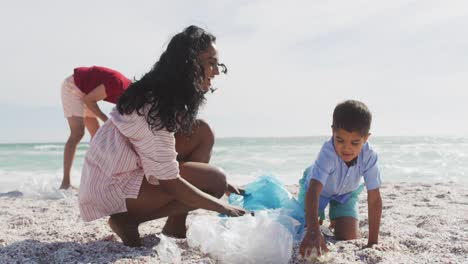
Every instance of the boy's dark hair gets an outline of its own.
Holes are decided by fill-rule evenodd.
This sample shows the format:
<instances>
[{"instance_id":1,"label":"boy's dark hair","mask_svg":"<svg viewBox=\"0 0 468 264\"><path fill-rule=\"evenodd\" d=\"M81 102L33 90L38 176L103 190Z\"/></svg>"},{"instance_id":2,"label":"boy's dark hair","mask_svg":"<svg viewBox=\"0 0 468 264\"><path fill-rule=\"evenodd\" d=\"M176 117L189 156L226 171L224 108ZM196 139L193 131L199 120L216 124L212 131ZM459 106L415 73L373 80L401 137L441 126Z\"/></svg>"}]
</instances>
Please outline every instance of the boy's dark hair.
<instances>
[{"instance_id":1,"label":"boy's dark hair","mask_svg":"<svg viewBox=\"0 0 468 264\"><path fill-rule=\"evenodd\" d=\"M364 103L356 100L347 100L340 103L335 107L333 114L333 122L332 126L333 132L341 128L349 132L359 132L361 136L367 136L370 130L372 119L372 114Z\"/></svg>"}]
</instances>

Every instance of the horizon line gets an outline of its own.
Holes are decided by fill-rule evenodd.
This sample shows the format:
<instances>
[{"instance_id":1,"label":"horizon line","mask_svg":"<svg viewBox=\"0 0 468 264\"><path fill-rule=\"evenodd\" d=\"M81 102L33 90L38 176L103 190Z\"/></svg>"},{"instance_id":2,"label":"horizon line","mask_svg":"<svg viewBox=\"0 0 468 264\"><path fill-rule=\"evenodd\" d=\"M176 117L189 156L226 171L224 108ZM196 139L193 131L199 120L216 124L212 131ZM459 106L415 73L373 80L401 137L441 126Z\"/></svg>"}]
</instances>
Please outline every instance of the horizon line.
<instances>
[{"instance_id":1,"label":"horizon line","mask_svg":"<svg viewBox=\"0 0 468 264\"><path fill-rule=\"evenodd\" d=\"M274 139L287 139L312 138L329 137L332 135L308 135L306 136L226 136L216 137L216 139ZM405 138L415 138L419 137L426 138L440 138L463 139L468 139L468 136L444 135L381 135L377 136L371 136L371 142L373 138L398 138L396 137ZM65 144L67 141L21 141L17 142L0 142L0 145L17 144ZM89 141L81 141L80 143L89 143Z\"/></svg>"}]
</instances>

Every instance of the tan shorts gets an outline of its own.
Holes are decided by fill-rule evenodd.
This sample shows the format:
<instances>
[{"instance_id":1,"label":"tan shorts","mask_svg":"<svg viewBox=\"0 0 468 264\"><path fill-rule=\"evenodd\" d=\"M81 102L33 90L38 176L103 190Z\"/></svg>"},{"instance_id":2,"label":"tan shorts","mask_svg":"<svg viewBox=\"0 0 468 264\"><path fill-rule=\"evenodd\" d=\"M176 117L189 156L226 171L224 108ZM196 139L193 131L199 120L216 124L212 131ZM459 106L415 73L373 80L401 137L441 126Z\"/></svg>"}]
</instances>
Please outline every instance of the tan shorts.
<instances>
[{"instance_id":1,"label":"tan shorts","mask_svg":"<svg viewBox=\"0 0 468 264\"><path fill-rule=\"evenodd\" d=\"M68 118L73 116L78 117L91 117L96 118L96 115L90 110L86 106L83 100L85 95L75 84L74 80L73 75L64 80L61 90L61 94L64 116Z\"/></svg>"}]
</instances>

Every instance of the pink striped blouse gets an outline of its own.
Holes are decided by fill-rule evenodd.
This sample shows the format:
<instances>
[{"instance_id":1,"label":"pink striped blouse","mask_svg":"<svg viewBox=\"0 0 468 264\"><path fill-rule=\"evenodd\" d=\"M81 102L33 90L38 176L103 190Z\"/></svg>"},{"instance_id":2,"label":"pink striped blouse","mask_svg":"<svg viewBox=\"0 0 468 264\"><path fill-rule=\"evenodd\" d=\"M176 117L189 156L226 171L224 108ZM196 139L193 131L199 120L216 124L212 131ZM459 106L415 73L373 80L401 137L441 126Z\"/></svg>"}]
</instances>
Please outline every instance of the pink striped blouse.
<instances>
[{"instance_id":1,"label":"pink striped blouse","mask_svg":"<svg viewBox=\"0 0 468 264\"><path fill-rule=\"evenodd\" d=\"M160 130L153 133L149 128L144 116L140 116L135 113L121 116L115 107L110 114L111 118L97 131L90 144L84 163L79 191L79 204L81 218L85 221L90 221L113 214L127 211L125 198L137 198L144 176L151 184L158 185L160 180L173 179L177 178L179 174L174 134L165 130Z\"/></svg>"}]
</instances>

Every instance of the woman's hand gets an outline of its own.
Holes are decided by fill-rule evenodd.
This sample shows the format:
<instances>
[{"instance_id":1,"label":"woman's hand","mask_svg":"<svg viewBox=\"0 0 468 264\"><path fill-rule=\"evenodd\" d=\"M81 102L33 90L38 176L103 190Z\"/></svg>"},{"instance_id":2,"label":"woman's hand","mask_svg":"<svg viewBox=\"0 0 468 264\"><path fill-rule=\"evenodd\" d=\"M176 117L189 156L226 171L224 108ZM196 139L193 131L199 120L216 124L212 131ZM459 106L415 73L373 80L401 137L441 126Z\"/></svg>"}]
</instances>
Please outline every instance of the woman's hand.
<instances>
[{"instance_id":1,"label":"woman's hand","mask_svg":"<svg viewBox=\"0 0 468 264\"><path fill-rule=\"evenodd\" d=\"M316 257L320 257L321 256L329 251L326 245L325 240L322 234L321 233L307 232L300 246L300 253L302 257L307 258L311 257L315 257L314 250L316 253Z\"/></svg>"},{"instance_id":2,"label":"woman's hand","mask_svg":"<svg viewBox=\"0 0 468 264\"><path fill-rule=\"evenodd\" d=\"M220 213L233 217L236 217L241 216L247 213L248 213L248 211L240 207L230 205L227 205L223 208L223 212Z\"/></svg>"},{"instance_id":3,"label":"woman's hand","mask_svg":"<svg viewBox=\"0 0 468 264\"><path fill-rule=\"evenodd\" d=\"M236 187L228 183L226 192L224 193L228 196L232 193L239 195L243 195L245 192L245 190L244 189L240 187Z\"/></svg>"}]
</instances>

